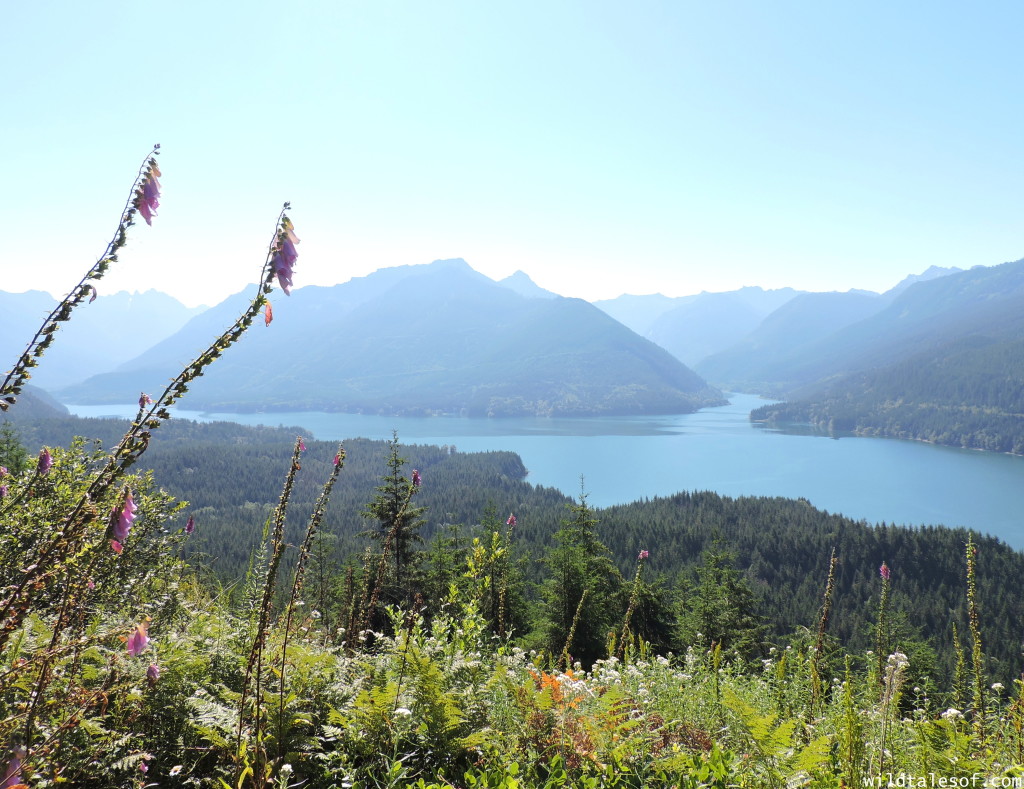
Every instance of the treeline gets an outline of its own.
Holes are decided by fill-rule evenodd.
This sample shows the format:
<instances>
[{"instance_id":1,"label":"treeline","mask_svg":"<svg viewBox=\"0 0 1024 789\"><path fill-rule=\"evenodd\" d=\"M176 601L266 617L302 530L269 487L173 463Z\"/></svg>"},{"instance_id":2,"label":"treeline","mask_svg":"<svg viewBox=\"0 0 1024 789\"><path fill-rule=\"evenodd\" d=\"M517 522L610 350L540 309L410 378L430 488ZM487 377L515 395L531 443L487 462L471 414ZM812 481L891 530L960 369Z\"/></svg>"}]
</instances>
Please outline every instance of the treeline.
<instances>
[{"instance_id":1,"label":"treeline","mask_svg":"<svg viewBox=\"0 0 1024 789\"><path fill-rule=\"evenodd\" d=\"M551 646L556 640L545 635L553 616L549 590L566 545L566 523L593 522L582 539L608 582L597 603L606 609L608 621L622 621L639 553L646 550L643 590L635 615L636 630L662 650L681 649L698 637L734 644L751 658L775 644L806 640L817 627L832 550L838 558L829 634L838 645L863 652L875 643L881 563L891 567L892 643L917 656L922 673L949 680L956 662L952 625L968 633L963 553L970 532L938 526L914 529L889 525L874 526L817 510L805 501L762 497L727 498L710 492L688 492L595 511L553 489L529 485L521 458L509 452L461 453L455 447L401 446L401 474L416 470L421 481L414 503L424 511L416 531L417 584L435 598L466 571L460 557L476 536L487 540L514 513L517 523L506 548L517 580L508 590L509 617L526 643ZM228 583L243 577L265 523L276 503L297 432L289 429L249 428L229 423L201 424L174 421L159 431L143 461L166 490L189 504L197 529L186 545L192 561ZM366 572L380 546L369 538L375 519L363 516L388 472L389 443L359 439L344 442L345 464L326 514L318 557L319 572L332 578L330 595L343 607L343 577ZM1007 680L1020 675L1024 590L1015 581L1024 574L1024 556L995 539L976 535L982 626L992 675ZM290 542L295 543L331 466L338 445L307 439L289 511ZM123 430L123 421L66 419L22 422L18 428L26 446L67 444L71 434L101 435L108 441ZM569 627L574 612L562 612L563 627Z\"/></svg>"},{"instance_id":2,"label":"treeline","mask_svg":"<svg viewBox=\"0 0 1024 789\"><path fill-rule=\"evenodd\" d=\"M1003 341L974 335L917 355L895 365L847 378L817 397L759 408L751 413L751 419L777 424L793 423L809 424L823 431L922 440L944 445L1024 455L1024 341Z\"/></svg>"}]
</instances>

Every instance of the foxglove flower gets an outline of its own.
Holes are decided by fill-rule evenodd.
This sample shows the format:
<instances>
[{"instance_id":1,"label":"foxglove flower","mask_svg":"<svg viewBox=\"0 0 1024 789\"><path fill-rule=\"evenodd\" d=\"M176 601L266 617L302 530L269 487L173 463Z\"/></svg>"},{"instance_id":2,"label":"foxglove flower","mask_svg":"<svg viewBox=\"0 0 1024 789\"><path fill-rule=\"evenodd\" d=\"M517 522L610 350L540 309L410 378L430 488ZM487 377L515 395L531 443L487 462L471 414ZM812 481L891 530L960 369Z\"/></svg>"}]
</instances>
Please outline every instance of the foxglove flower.
<instances>
[{"instance_id":1,"label":"foxglove flower","mask_svg":"<svg viewBox=\"0 0 1024 789\"><path fill-rule=\"evenodd\" d=\"M0 775L0 789L6 789L23 784L23 778L21 774L22 766L22 760L25 755L25 748L18 746L13 749L11 759Z\"/></svg>"},{"instance_id":2,"label":"foxglove flower","mask_svg":"<svg viewBox=\"0 0 1024 789\"><path fill-rule=\"evenodd\" d=\"M293 225L287 217L283 217L281 223L281 230L273 252L272 265L280 286L287 296L290 292L292 285L293 267L298 255L294 245L300 242L294 232Z\"/></svg>"},{"instance_id":3,"label":"foxglove flower","mask_svg":"<svg viewBox=\"0 0 1024 789\"><path fill-rule=\"evenodd\" d=\"M510 514L505 524L511 528L513 528L516 526L517 522L515 515L510 513Z\"/></svg>"},{"instance_id":4,"label":"foxglove flower","mask_svg":"<svg viewBox=\"0 0 1024 789\"><path fill-rule=\"evenodd\" d=\"M111 519L113 524L111 546L115 553L121 554L123 545L129 534L136 516L138 508L130 491L126 491L124 502L119 510L115 507Z\"/></svg>"},{"instance_id":5,"label":"foxglove flower","mask_svg":"<svg viewBox=\"0 0 1024 789\"><path fill-rule=\"evenodd\" d=\"M341 455L339 451L334 457L333 461L333 465L336 466L340 465L341 461Z\"/></svg>"},{"instance_id":6,"label":"foxglove flower","mask_svg":"<svg viewBox=\"0 0 1024 789\"><path fill-rule=\"evenodd\" d=\"M880 568L880 575L885 582L890 580L891 573L890 569L884 561Z\"/></svg>"},{"instance_id":7,"label":"foxglove flower","mask_svg":"<svg viewBox=\"0 0 1024 789\"><path fill-rule=\"evenodd\" d=\"M8 496L9 489L6 484L0 484L0 500Z\"/></svg>"},{"instance_id":8,"label":"foxglove flower","mask_svg":"<svg viewBox=\"0 0 1024 789\"><path fill-rule=\"evenodd\" d=\"M638 561L646 560L649 556L649 550L641 550L638 555Z\"/></svg>"},{"instance_id":9,"label":"foxglove flower","mask_svg":"<svg viewBox=\"0 0 1024 789\"><path fill-rule=\"evenodd\" d=\"M265 305L264 314L265 322L265 326L269 326L273 319L273 311L271 303L268 300Z\"/></svg>"},{"instance_id":10,"label":"foxglove flower","mask_svg":"<svg viewBox=\"0 0 1024 789\"><path fill-rule=\"evenodd\" d=\"M146 405L152 404L153 402L152 398L146 393L141 393L139 400L139 408L144 409Z\"/></svg>"},{"instance_id":11,"label":"foxglove flower","mask_svg":"<svg viewBox=\"0 0 1024 789\"><path fill-rule=\"evenodd\" d=\"M160 677L160 668L156 662L150 664L147 670L147 678L151 684L155 685Z\"/></svg>"},{"instance_id":12,"label":"foxglove flower","mask_svg":"<svg viewBox=\"0 0 1024 789\"><path fill-rule=\"evenodd\" d=\"M418 470L414 469L412 472L412 483L414 487L420 487L421 483L421 476Z\"/></svg>"},{"instance_id":13,"label":"foxglove flower","mask_svg":"<svg viewBox=\"0 0 1024 789\"><path fill-rule=\"evenodd\" d=\"M53 464L52 457L48 449L44 448L40 451L37 466L37 473L41 476L45 476L51 468Z\"/></svg>"},{"instance_id":14,"label":"foxglove flower","mask_svg":"<svg viewBox=\"0 0 1024 789\"><path fill-rule=\"evenodd\" d=\"M306 451L306 446L303 439L300 436L298 447L300 452L305 451Z\"/></svg>"},{"instance_id":15,"label":"foxglove flower","mask_svg":"<svg viewBox=\"0 0 1024 789\"><path fill-rule=\"evenodd\" d=\"M9 471L7 467L0 465L0 478L1 478L9 474Z\"/></svg>"},{"instance_id":16,"label":"foxglove flower","mask_svg":"<svg viewBox=\"0 0 1024 789\"><path fill-rule=\"evenodd\" d=\"M137 626L127 641L127 651L131 657L138 657L147 647L150 640L148 636L148 623L144 621Z\"/></svg>"},{"instance_id":17,"label":"foxglove flower","mask_svg":"<svg viewBox=\"0 0 1024 789\"><path fill-rule=\"evenodd\" d=\"M161 174L159 169L154 162L136 193L135 207L142 216L148 225L152 224L151 220L159 206L160 184L157 176Z\"/></svg>"},{"instance_id":18,"label":"foxglove flower","mask_svg":"<svg viewBox=\"0 0 1024 789\"><path fill-rule=\"evenodd\" d=\"M184 530L185 535L190 535L195 531L195 526L194 517L190 515L185 525Z\"/></svg>"}]
</instances>

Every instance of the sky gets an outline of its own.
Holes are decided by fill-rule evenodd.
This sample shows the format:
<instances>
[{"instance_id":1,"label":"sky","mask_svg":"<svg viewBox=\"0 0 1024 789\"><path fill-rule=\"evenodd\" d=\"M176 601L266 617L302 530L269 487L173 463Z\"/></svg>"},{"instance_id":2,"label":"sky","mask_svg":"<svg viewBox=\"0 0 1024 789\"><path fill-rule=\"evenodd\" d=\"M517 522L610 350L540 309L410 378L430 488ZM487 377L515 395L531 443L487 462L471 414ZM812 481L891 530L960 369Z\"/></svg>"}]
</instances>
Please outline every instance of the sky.
<instances>
[{"instance_id":1,"label":"sky","mask_svg":"<svg viewBox=\"0 0 1024 789\"><path fill-rule=\"evenodd\" d=\"M820 291L859 288L882 291L931 266L993 265L1024 257L1022 97L1024 5L1017 2L727 2L531 2L348 0L129 2L54 0L5 4L0 37L0 211L2 290L66 293L105 249L145 153L160 142L163 196L152 228L139 224L100 292L157 288L192 306L216 303L258 277L284 200L301 241L294 285L332 285L386 267L460 256L493 279L523 270L545 289L590 300L659 292L671 297L752 286Z\"/></svg>"}]
</instances>

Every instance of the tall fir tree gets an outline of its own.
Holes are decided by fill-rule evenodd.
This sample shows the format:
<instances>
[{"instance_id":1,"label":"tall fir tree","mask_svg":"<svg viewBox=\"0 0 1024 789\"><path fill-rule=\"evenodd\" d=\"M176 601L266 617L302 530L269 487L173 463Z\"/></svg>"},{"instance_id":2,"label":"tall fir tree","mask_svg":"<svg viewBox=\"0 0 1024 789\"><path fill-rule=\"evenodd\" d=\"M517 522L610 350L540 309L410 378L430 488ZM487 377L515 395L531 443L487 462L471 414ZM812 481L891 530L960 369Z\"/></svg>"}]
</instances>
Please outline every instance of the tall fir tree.
<instances>
[{"instance_id":1,"label":"tall fir tree","mask_svg":"<svg viewBox=\"0 0 1024 789\"><path fill-rule=\"evenodd\" d=\"M594 528L597 522L586 500L586 494L581 492L579 502L570 507L571 517L554 536L556 544L547 557L550 575L544 587L544 641L546 649L556 663L566 657L587 666L608 654L611 638L624 612L624 580L612 560L609 549L597 538Z\"/></svg>"},{"instance_id":2,"label":"tall fir tree","mask_svg":"<svg viewBox=\"0 0 1024 789\"><path fill-rule=\"evenodd\" d=\"M735 555L716 544L703 552L702 563L696 570L697 580L684 585L679 620L680 641L686 645L702 643L720 645L723 653L737 653L746 660L759 656L764 649L767 636L767 626L759 611L759 602L747 579L735 566Z\"/></svg>"},{"instance_id":3,"label":"tall fir tree","mask_svg":"<svg viewBox=\"0 0 1024 789\"><path fill-rule=\"evenodd\" d=\"M29 467L30 460L27 452L16 429L8 421L4 420L0 424L0 466L5 467L11 475L17 475Z\"/></svg>"},{"instance_id":4,"label":"tall fir tree","mask_svg":"<svg viewBox=\"0 0 1024 789\"><path fill-rule=\"evenodd\" d=\"M398 437L395 433L389 444L387 471L376 488L376 495L362 513L363 517L378 522L367 534L380 543L380 548L377 557L381 570L373 582L379 602L405 605L411 602L416 592L416 573L421 556L417 546L424 541L419 532L425 522L422 516L427 508L413 506L412 501L419 488L421 480L419 471L414 469L410 477L406 477L403 472L407 459L399 455Z\"/></svg>"}]
</instances>

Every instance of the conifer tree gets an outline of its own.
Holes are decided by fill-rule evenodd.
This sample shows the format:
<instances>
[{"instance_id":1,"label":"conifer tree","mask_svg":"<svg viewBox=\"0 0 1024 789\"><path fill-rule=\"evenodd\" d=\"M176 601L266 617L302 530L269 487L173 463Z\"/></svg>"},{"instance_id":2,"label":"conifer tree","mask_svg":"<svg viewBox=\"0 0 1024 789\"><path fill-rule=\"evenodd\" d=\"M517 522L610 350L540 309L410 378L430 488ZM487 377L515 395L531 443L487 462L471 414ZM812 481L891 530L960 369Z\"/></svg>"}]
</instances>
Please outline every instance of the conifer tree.
<instances>
[{"instance_id":1,"label":"conifer tree","mask_svg":"<svg viewBox=\"0 0 1024 789\"><path fill-rule=\"evenodd\" d=\"M18 475L29 466L29 457L27 451L22 443L18 433L9 421L3 421L0 425L0 467L6 468L11 475Z\"/></svg>"},{"instance_id":2,"label":"conifer tree","mask_svg":"<svg viewBox=\"0 0 1024 789\"><path fill-rule=\"evenodd\" d=\"M376 495L363 512L363 517L377 521L377 527L366 533L380 543L379 559L383 568L391 569L376 581L376 593L381 596L381 602L406 603L414 596L415 574L420 558L420 551L415 547L424 541L418 532L425 522L422 516L427 508L412 506L412 500L419 488L421 478L418 469L413 471L410 479L402 472L407 459L400 456L397 434L394 434L389 446L388 470L376 488Z\"/></svg>"},{"instance_id":3,"label":"conifer tree","mask_svg":"<svg viewBox=\"0 0 1024 789\"><path fill-rule=\"evenodd\" d=\"M716 546L704 551L701 566L697 568L697 582L684 587L682 606L679 621L680 638L683 644L712 643L719 645L724 652L737 652L746 659L758 656L763 648L767 629L758 610L758 601L746 578L734 565L735 555Z\"/></svg>"},{"instance_id":4,"label":"conifer tree","mask_svg":"<svg viewBox=\"0 0 1024 789\"><path fill-rule=\"evenodd\" d=\"M598 539L594 530L597 522L586 500L586 494L581 492L579 502L570 507L571 519L563 521L562 528L553 536L557 544L546 559L551 575L544 588L544 638L546 649L556 662L565 655L586 665L608 654L609 636L620 622L623 611L623 578L612 561L608 548Z\"/></svg>"}]
</instances>

